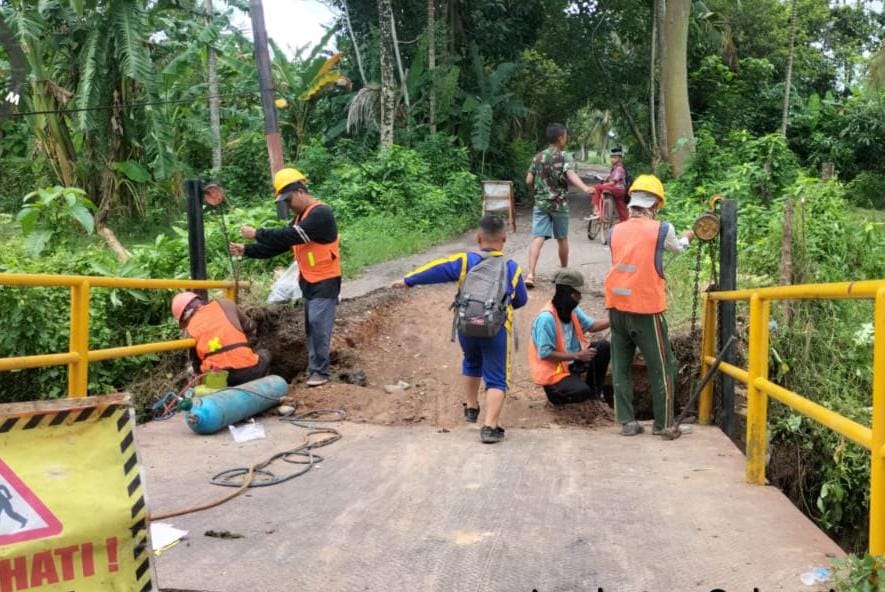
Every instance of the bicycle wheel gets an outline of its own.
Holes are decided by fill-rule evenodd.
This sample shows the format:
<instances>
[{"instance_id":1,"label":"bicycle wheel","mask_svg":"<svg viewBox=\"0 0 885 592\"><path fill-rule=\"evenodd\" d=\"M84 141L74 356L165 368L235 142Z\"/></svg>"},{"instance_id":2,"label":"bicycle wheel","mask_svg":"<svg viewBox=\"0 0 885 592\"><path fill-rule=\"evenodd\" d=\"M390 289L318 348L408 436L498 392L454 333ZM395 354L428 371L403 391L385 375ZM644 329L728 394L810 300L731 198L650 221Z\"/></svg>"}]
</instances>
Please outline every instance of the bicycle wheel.
<instances>
[{"instance_id":1,"label":"bicycle wheel","mask_svg":"<svg viewBox=\"0 0 885 592\"><path fill-rule=\"evenodd\" d=\"M595 239L600 233L600 220L598 216L594 214L590 218L588 222L587 233L588 239L591 240Z\"/></svg>"},{"instance_id":2,"label":"bicycle wheel","mask_svg":"<svg viewBox=\"0 0 885 592\"><path fill-rule=\"evenodd\" d=\"M606 240L607 241L610 232L616 224L620 223L620 219L618 214L614 195L609 194L607 199L606 208L607 223Z\"/></svg>"},{"instance_id":3,"label":"bicycle wheel","mask_svg":"<svg viewBox=\"0 0 885 592\"><path fill-rule=\"evenodd\" d=\"M600 239L603 245L608 245L608 235L615 222L617 216L613 197L611 193L604 192L601 200L602 208L600 215L601 228Z\"/></svg>"}]
</instances>

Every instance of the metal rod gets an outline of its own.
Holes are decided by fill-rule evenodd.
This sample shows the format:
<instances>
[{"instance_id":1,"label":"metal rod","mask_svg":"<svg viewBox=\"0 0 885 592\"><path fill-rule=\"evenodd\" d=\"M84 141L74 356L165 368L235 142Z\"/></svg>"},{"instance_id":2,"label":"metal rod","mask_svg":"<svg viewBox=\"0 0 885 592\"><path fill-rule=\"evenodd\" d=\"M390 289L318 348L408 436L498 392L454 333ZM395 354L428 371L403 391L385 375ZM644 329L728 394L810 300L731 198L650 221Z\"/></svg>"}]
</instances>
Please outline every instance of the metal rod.
<instances>
[{"instance_id":1,"label":"metal rod","mask_svg":"<svg viewBox=\"0 0 885 592\"><path fill-rule=\"evenodd\" d=\"M736 339L734 335L731 335L710 366L704 374L699 384L697 385L688 402L676 420L673 427L677 429L687 415L690 409L698 398L701 392L713 378L724 356Z\"/></svg>"}]
</instances>

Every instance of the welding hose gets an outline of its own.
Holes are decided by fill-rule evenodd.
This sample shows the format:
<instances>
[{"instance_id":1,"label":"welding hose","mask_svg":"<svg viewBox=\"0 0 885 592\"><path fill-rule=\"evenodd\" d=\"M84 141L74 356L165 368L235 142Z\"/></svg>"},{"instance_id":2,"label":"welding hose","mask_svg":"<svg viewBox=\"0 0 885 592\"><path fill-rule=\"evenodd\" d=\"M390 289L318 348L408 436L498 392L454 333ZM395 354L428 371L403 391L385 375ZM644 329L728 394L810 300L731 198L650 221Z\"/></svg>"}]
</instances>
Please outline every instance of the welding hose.
<instances>
[{"instance_id":1,"label":"welding hose","mask_svg":"<svg viewBox=\"0 0 885 592\"><path fill-rule=\"evenodd\" d=\"M324 410L310 411L290 418L281 418L282 421L303 427L310 427L311 431L306 434L301 445L295 448L277 453L265 460L247 467L226 470L213 476L210 481L212 484L237 488L231 493L212 501L171 512L147 516L149 521L156 521L201 511L216 507L233 499L252 487L264 487L286 482L311 470L316 463L321 462L322 458L311 453L311 450L329 445L341 439L342 435L338 431L331 428L307 426L300 426L304 422L315 423L345 421L346 413L342 410ZM272 473L262 470L278 459L294 464L306 464L307 468L286 476L255 484L256 475L261 474L273 477ZM327 437L313 442L312 437L319 434L331 434ZM244 479L240 484L231 483L230 480L240 476ZM306 462L288 458L292 456L308 457ZM323 419L329 415L334 415L332 419Z\"/></svg>"}]
</instances>

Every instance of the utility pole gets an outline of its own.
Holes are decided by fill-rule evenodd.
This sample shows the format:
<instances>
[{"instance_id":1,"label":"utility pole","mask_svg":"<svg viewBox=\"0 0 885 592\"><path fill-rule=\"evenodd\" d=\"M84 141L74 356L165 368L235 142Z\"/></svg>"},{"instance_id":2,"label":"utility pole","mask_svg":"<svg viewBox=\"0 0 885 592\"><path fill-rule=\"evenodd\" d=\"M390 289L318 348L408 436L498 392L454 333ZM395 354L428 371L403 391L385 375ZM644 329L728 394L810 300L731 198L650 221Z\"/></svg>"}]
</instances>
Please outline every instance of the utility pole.
<instances>
[{"instance_id":1,"label":"utility pole","mask_svg":"<svg viewBox=\"0 0 885 592\"><path fill-rule=\"evenodd\" d=\"M250 0L250 15L252 24L254 49L259 79L260 93L264 119L265 132L271 171L272 176L283 167L283 158L281 138L279 131L274 100L274 88L271 73L270 63L262 0ZM277 216L282 219L288 217L288 208L284 202L277 202Z\"/></svg>"}]
</instances>

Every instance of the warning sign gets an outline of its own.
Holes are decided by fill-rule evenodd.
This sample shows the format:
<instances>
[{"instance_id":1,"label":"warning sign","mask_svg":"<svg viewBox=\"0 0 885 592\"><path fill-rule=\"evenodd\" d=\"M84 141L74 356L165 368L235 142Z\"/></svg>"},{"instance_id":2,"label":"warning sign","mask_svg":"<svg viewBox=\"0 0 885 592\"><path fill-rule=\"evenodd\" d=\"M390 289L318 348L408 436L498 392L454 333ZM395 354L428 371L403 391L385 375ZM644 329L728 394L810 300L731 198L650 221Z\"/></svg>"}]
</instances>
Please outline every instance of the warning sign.
<instances>
[{"instance_id":1,"label":"warning sign","mask_svg":"<svg viewBox=\"0 0 885 592\"><path fill-rule=\"evenodd\" d=\"M56 518L22 481L14 474L0 458L0 545L38 539L59 534L62 529L60 522Z\"/></svg>"},{"instance_id":2,"label":"warning sign","mask_svg":"<svg viewBox=\"0 0 885 592\"><path fill-rule=\"evenodd\" d=\"M36 591L49 592L90 592L94 591L141 592L152 590L153 571L151 567L144 495L134 439L131 407L127 395L108 396L0 406L0 592Z\"/></svg>"}]
</instances>

